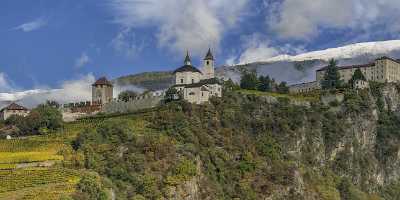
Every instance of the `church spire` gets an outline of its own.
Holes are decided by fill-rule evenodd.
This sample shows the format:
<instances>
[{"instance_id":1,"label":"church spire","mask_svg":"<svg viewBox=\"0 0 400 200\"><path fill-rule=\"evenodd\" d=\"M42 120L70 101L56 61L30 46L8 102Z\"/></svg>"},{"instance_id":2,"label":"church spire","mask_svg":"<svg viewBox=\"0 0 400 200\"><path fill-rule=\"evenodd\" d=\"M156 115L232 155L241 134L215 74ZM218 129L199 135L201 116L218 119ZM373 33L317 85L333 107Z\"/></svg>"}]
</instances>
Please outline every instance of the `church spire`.
<instances>
[{"instance_id":1,"label":"church spire","mask_svg":"<svg viewBox=\"0 0 400 200\"><path fill-rule=\"evenodd\" d=\"M185 66L186 65L191 65L191 60L189 55L189 51L188 50L184 61Z\"/></svg>"},{"instance_id":2,"label":"church spire","mask_svg":"<svg viewBox=\"0 0 400 200\"><path fill-rule=\"evenodd\" d=\"M205 56L204 60L214 60L214 58L211 52L211 51L210 47L209 49L206 56Z\"/></svg>"}]
</instances>

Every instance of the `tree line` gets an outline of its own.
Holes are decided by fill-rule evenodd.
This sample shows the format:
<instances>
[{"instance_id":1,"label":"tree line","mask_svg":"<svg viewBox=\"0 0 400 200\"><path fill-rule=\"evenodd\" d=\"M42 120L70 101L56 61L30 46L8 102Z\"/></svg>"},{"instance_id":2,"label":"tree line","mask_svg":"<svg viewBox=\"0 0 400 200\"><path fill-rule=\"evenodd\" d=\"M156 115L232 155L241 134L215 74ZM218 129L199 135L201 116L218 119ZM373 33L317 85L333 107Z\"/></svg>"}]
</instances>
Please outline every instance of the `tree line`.
<instances>
[{"instance_id":1,"label":"tree line","mask_svg":"<svg viewBox=\"0 0 400 200\"><path fill-rule=\"evenodd\" d=\"M268 75L266 76L260 75L262 76L258 76L256 72L244 72L241 77L240 86L241 89L251 90L255 90L265 92L269 92L288 93L289 89L286 82L283 82L277 83L275 79L269 77Z\"/></svg>"}]
</instances>

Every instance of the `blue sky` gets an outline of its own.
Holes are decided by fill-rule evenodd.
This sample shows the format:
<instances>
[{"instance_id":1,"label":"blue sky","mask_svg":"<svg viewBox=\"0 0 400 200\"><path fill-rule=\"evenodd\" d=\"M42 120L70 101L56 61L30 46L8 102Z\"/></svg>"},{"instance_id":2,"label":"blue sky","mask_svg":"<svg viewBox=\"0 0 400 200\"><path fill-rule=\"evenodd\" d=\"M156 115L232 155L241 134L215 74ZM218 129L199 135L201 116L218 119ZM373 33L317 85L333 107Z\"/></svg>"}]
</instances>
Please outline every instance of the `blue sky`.
<instances>
[{"instance_id":1,"label":"blue sky","mask_svg":"<svg viewBox=\"0 0 400 200\"><path fill-rule=\"evenodd\" d=\"M210 46L214 50L218 65L248 62L271 57L281 54L294 54L359 42L397 39L400 31L400 0L383 0L378 2L367 0L235 0L68 0L1 0L0 5L0 81L0 92L31 89L42 87L51 88L58 88L66 81L83 79L89 74L95 77L106 75L111 78L147 71L159 71L172 70L181 65L184 51L189 48L194 58L195 64L199 65L200 60Z\"/></svg>"}]
</instances>

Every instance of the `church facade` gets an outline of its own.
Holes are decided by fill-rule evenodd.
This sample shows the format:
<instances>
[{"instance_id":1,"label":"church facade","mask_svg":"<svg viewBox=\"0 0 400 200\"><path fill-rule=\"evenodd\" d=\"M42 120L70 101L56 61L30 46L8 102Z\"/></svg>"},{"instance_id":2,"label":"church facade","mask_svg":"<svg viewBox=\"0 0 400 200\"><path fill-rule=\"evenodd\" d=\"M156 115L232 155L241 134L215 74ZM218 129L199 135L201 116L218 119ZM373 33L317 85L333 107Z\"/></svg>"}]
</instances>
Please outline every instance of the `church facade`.
<instances>
[{"instance_id":1,"label":"church facade","mask_svg":"<svg viewBox=\"0 0 400 200\"><path fill-rule=\"evenodd\" d=\"M208 102L210 98L214 96L218 97L222 97L222 86L219 80L215 76L215 70L214 65L215 61L210 49L209 49L203 61L203 67L201 71L192 65L189 53L187 53L183 66L177 69L173 72L175 76L175 84L173 87L179 92L180 92L184 99L191 103L200 104Z\"/></svg>"}]
</instances>

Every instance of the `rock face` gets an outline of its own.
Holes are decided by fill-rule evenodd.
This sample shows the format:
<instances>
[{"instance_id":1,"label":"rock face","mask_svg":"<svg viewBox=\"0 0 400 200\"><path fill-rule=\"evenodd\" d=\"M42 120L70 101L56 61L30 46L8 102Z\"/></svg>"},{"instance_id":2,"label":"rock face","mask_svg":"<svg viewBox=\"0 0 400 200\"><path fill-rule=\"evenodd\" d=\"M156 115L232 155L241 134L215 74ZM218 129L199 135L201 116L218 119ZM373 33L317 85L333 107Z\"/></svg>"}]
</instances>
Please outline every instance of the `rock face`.
<instances>
[{"instance_id":1,"label":"rock face","mask_svg":"<svg viewBox=\"0 0 400 200\"><path fill-rule=\"evenodd\" d=\"M201 161L199 157L196 160L196 164L197 176L192 177L191 179L180 184L176 186L171 186L167 188L167 195L166 195L168 200L198 200L202 199L200 194L201 180L204 177L202 173L201 167Z\"/></svg>"},{"instance_id":2,"label":"rock face","mask_svg":"<svg viewBox=\"0 0 400 200\"><path fill-rule=\"evenodd\" d=\"M347 177L352 183L368 193L379 193L381 188L385 187L394 182L400 180L400 143L399 139L393 139L393 148L388 152L382 153L382 146L387 145L381 141L379 134L380 124L383 113L391 112L400 114L400 93L396 84L382 86L379 90L381 96L375 96L370 92L365 92L361 105L368 105L368 107L361 106L358 111L350 110L350 97L345 96L337 109L328 108L328 112L311 114L312 104L299 104L291 101L292 106L303 107L306 113L303 118L304 123L292 133L278 131L273 133L282 146L283 153L298 163L298 168L290 172L293 180L292 185L287 187L275 188L269 195L265 195L265 199L285 199L296 194L299 199L321 199L310 191L304 180L304 174L301 169L302 164L322 172L324 168L329 168L340 177ZM205 199L199 194L204 185L200 182L201 177L197 176L179 186L170 189L171 199L177 200L182 199L188 200ZM271 106L279 101L274 98L260 97L255 100L249 97L250 101L263 102L265 106ZM255 112L253 116L255 120L262 119L263 108ZM383 110L379 110L378 99L383 99ZM341 199L338 192L331 197L324 198ZM198 170L203 169L199 162Z\"/></svg>"}]
</instances>

